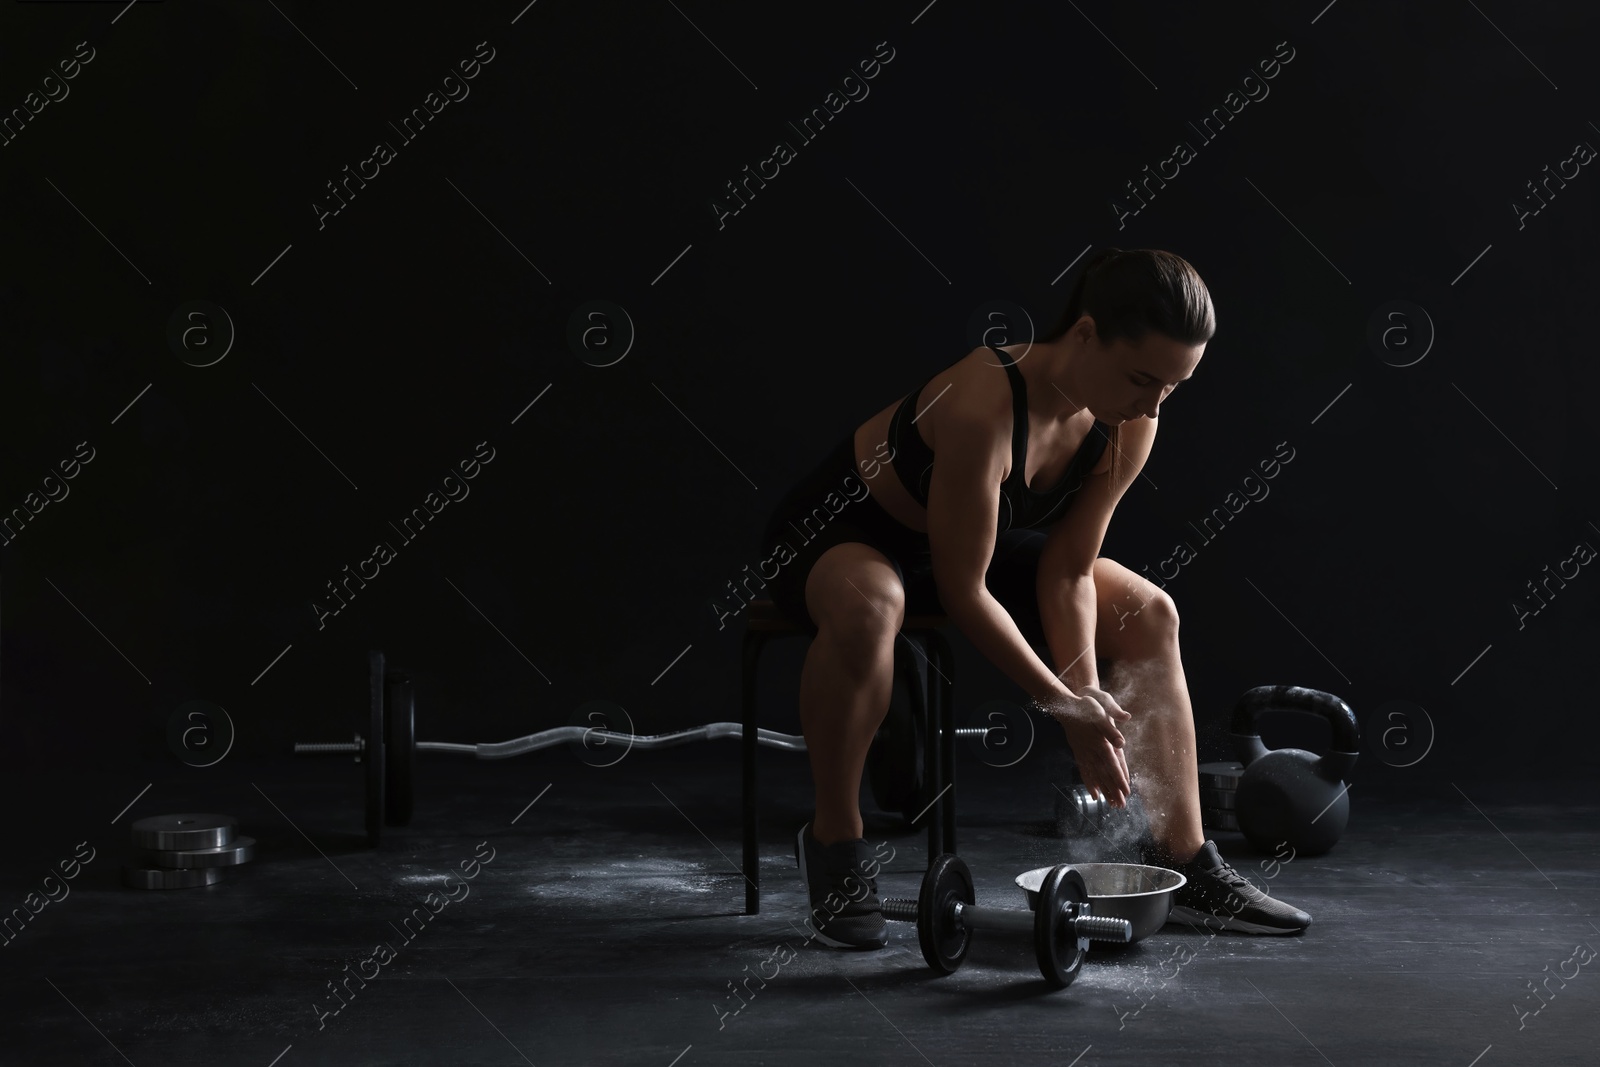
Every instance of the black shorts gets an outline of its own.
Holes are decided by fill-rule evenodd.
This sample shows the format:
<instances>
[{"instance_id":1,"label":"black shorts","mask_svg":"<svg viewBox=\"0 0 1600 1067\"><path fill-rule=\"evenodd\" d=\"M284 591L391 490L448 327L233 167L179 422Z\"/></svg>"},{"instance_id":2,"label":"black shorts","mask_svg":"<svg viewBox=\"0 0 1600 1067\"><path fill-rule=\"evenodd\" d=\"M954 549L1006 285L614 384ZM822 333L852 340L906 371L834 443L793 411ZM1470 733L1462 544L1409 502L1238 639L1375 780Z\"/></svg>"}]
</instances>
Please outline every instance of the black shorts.
<instances>
[{"instance_id":1,"label":"black shorts","mask_svg":"<svg viewBox=\"0 0 1600 1067\"><path fill-rule=\"evenodd\" d=\"M785 616L815 636L817 628L805 605L804 589L811 569L826 550L845 542L866 543L886 555L906 590L906 614L944 614L932 573L931 552L927 535L905 526L882 509L870 492L875 481L896 476L885 464L871 480L856 470L852 430L813 470L801 478L776 505L764 528L761 546L763 578L777 566L777 574L767 579L766 591ZM1046 534L1037 529L1013 529L1000 534L985 579L989 590L1013 618L1024 635L1037 650L1046 648L1038 609L1035 580ZM778 549L785 543L794 557Z\"/></svg>"}]
</instances>

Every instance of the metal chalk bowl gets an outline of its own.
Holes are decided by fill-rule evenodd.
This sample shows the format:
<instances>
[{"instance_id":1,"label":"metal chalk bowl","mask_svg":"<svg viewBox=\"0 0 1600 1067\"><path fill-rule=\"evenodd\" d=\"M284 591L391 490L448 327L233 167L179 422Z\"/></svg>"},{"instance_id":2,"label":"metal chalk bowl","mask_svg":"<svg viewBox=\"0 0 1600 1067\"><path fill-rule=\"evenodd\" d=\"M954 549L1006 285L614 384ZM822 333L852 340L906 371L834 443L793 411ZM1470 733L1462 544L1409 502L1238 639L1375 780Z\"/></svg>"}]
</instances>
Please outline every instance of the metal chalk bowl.
<instances>
[{"instance_id":1,"label":"metal chalk bowl","mask_svg":"<svg viewBox=\"0 0 1600 1067\"><path fill-rule=\"evenodd\" d=\"M1102 862L1074 864L1084 880L1094 916L1127 919L1132 927L1131 942L1137 942L1162 927L1169 917L1175 892L1188 881L1182 873L1161 867L1127 863ZM1014 880L1023 889L1030 909L1036 909L1042 879L1054 868L1044 867L1024 872Z\"/></svg>"}]
</instances>

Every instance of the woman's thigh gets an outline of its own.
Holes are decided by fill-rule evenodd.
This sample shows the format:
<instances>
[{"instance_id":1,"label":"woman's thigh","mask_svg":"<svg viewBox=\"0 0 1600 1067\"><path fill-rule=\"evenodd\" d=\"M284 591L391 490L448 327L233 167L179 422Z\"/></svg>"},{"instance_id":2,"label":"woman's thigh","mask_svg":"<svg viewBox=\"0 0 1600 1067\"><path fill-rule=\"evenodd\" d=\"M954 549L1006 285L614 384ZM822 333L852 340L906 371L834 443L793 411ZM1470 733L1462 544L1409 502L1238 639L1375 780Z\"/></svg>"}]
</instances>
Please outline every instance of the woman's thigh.
<instances>
[{"instance_id":1,"label":"woman's thigh","mask_svg":"<svg viewBox=\"0 0 1600 1067\"><path fill-rule=\"evenodd\" d=\"M871 532L853 523L837 520L818 535L807 537L794 533L784 542L789 550L787 555L775 552L773 557L779 572L768 581L766 591L783 614L815 636L819 621L811 609L814 584L811 580L821 561L832 556L831 571L842 554L855 559L858 549L866 549L892 571L890 577L903 586L903 580L894 557L882 552ZM840 546L852 546L851 550L840 553L832 552ZM830 591L838 582L831 578L828 585ZM774 537L774 543L782 539Z\"/></svg>"},{"instance_id":2,"label":"woman's thigh","mask_svg":"<svg viewBox=\"0 0 1600 1067\"><path fill-rule=\"evenodd\" d=\"M842 638L846 644L875 650L899 633L906 613L903 577L896 561L868 542L843 540L823 553L808 573L803 591L806 614L817 629L827 628L835 637Z\"/></svg>"}]
</instances>

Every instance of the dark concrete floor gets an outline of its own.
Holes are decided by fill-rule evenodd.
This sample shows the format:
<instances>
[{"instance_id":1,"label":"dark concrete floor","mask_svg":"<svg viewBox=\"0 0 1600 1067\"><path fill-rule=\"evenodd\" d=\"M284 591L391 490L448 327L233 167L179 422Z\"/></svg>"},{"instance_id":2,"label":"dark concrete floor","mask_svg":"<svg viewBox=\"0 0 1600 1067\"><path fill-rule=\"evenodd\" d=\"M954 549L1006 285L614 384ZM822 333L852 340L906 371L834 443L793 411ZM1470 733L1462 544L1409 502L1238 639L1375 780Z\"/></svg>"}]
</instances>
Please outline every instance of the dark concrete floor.
<instances>
[{"instance_id":1,"label":"dark concrete floor","mask_svg":"<svg viewBox=\"0 0 1600 1067\"><path fill-rule=\"evenodd\" d=\"M1211 936L1172 924L1138 945L1094 952L1072 987L1050 991L1023 945L979 938L958 974L936 978L920 958L914 927L893 923L887 949L863 954L802 947L805 904L789 842L810 808L804 757L763 750L763 912L742 915L737 744L725 741L633 755L601 770L554 750L490 764L450 755L423 755L415 821L373 852L364 847L358 770L343 760L227 764L201 772L170 763L89 783L13 774L2 787L11 832L0 890L9 913L85 840L96 857L0 950L3 1064L643 1064L1116 1064L1595 1064L1600 963L1570 964L1576 946L1600 946L1600 835L1591 787L1419 786L1410 797L1354 786L1350 831L1333 852L1284 865L1269 888L1316 917L1301 938ZM959 850L976 874L979 902L1021 907L1015 874L1064 858L1068 845L1052 835L1051 759L1032 758L1004 773L962 758ZM133 818L192 810L229 812L260 842L260 856L215 886L159 893L120 889L117 869ZM880 889L915 896L927 839L869 813L868 838L896 848ZM1242 871L1259 872L1260 860L1236 835L1216 834L1221 849ZM751 976L786 943L798 950L765 984ZM383 941L394 951L383 964L363 963ZM415 907L432 920L400 929Z\"/></svg>"}]
</instances>

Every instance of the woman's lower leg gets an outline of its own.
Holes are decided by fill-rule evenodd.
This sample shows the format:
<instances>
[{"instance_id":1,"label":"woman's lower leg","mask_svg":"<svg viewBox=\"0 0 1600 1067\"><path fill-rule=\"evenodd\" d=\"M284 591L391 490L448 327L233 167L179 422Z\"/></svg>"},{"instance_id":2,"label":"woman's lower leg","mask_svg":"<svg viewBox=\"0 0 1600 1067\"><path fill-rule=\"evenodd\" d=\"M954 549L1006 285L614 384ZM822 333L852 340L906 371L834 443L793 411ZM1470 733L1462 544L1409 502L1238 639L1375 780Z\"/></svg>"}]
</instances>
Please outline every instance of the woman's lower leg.
<instances>
[{"instance_id":1,"label":"woman's lower leg","mask_svg":"<svg viewBox=\"0 0 1600 1067\"><path fill-rule=\"evenodd\" d=\"M799 696L800 719L810 761L816 797L811 833L822 845L862 837L864 830L859 805L860 784L871 742L887 713L893 686L893 641L865 641L823 631L811 642L802 673Z\"/></svg>"},{"instance_id":2,"label":"woman's lower leg","mask_svg":"<svg viewBox=\"0 0 1600 1067\"><path fill-rule=\"evenodd\" d=\"M1158 653L1147 658L1114 662L1109 672L1107 690L1133 717L1120 726L1126 740L1125 753L1134 792L1139 795L1150 824L1150 832L1155 844L1180 862L1193 856L1205 841L1199 806L1197 760L1193 713L1177 640L1165 641Z\"/></svg>"}]
</instances>

